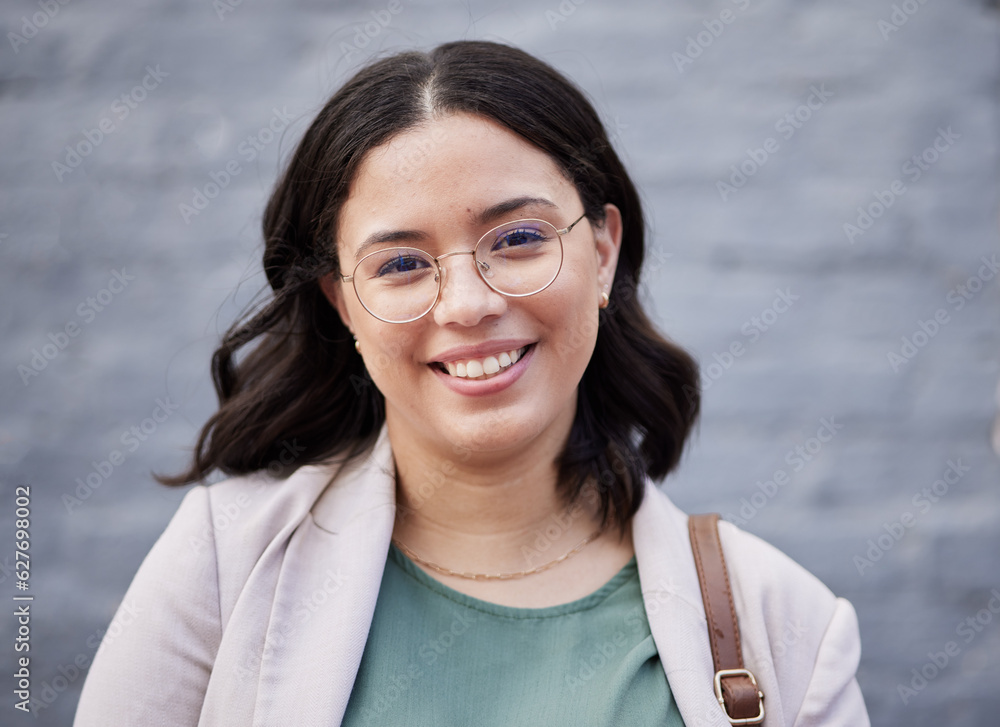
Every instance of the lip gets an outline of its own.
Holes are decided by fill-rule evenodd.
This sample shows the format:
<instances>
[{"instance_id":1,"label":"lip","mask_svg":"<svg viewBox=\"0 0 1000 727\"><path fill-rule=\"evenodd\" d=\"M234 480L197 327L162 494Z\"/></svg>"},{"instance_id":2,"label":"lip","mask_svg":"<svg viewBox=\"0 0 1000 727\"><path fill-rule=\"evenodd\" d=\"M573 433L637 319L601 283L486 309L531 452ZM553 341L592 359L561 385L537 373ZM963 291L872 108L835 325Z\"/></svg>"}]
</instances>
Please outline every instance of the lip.
<instances>
[{"instance_id":1,"label":"lip","mask_svg":"<svg viewBox=\"0 0 1000 727\"><path fill-rule=\"evenodd\" d=\"M454 377L443 371L434 363L428 364L430 369L439 377L443 384L456 393L468 396L485 396L495 394L511 386L525 373L530 362L533 358L536 346L531 345L526 353L515 363L488 379L478 380L458 377ZM497 352L490 350L485 353L469 355L465 351L483 348L478 346L472 348L454 349L448 352L452 359L465 357L474 358ZM529 344L523 343L515 347L519 348ZM460 351L461 355L456 355L452 351ZM499 351L510 350L501 347Z\"/></svg>"},{"instance_id":2,"label":"lip","mask_svg":"<svg viewBox=\"0 0 1000 727\"><path fill-rule=\"evenodd\" d=\"M428 364L443 363L459 360L484 358L492 355L496 356L503 352L517 350L536 342L530 339L497 339L470 346L459 346L448 349L429 360Z\"/></svg>"}]
</instances>

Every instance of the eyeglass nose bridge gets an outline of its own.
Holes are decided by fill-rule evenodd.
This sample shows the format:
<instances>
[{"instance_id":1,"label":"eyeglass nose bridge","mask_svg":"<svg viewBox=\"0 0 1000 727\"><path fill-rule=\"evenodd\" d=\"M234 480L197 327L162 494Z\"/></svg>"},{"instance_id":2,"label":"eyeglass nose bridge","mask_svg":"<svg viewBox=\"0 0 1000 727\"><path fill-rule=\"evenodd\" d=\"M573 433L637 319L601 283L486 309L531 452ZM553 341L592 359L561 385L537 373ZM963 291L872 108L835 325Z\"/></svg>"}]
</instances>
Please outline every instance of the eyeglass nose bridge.
<instances>
[{"instance_id":1,"label":"eyeglass nose bridge","mask_svg":"<svg viewBox=\"0 0 1000 727\"><path fill-rule=\"evenodd\" d=\"M473 255L475 265L481 281L492 291L501 295L486 279L485 274L491 270L489 264L476 258L476 249L472 250L456 251L448 252L433 258L438 271L437 288L437 293L433 303L424 315L434 309L440 303L444 290L444 277L446 268L439 262L445 258L460 255Z\"/></svg>"},{"instance_id":2,"label":"eyeglass nose bridge","mask_svg":"<svg viewBox=\"0 0 1000 727\"><path fill-rule=\"evenodd\" d=\"M485 273L490 271L490 267L488 263L484 261L475 258L476 250L456 251L445 253L434 258L439 270L443 273L444 269L440 264L440 260L449 257L459 255L473 255L476 266L481 273Z\"/></svg>"}]
</instances>

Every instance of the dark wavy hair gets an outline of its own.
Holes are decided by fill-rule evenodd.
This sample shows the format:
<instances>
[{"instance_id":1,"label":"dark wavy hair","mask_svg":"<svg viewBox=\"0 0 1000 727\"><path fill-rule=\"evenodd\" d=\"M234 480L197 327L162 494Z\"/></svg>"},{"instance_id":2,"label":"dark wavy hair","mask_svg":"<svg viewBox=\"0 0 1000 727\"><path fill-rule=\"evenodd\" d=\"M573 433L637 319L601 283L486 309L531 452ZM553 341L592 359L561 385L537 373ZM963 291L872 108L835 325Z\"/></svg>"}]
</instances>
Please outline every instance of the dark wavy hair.
<instances>
[{"instance_id":1,"label":"dark wavy hair","mask_svg":"<svg viewBox=\"0 0 1000 727\"><path fill-rule=\"evenodd\" d=\"M604 224L604 203L614 203L623 215L623 238L609 306L601 311L595 350L579 385L576 417L558 465L560 490L571 503L588 483L597 485L604 519L623 527L641 503L645 476L660 480L677 464L700 407L699 370L691 356L657 332L641 306L637 290L644 253L645 222L638 193L611 145L597 113L580 90L550 66L519 49L493 42L465 41L444 44L428 52L405 52L377 60L359 71L327 103L302 138L269 201L263 221L265 245L263 264L272 292L269 301L231 326L212 358L212 375L221 406L202 428L189 469L174 477L159 477L164 484L179 485L201 480L216 469L233 476L276 467L294 442L295 458L284 470L337 457L348 459L368 453L384 422L384 399L372 382L344 324L320 290L319 278L338 269L336 223L354 176L367 152L437 114L462 112L486 117L513 131L549 155L575 185L590 221ZM236 353L252 342L256 344L240 358Z\"/></svg>"}]
</instances>

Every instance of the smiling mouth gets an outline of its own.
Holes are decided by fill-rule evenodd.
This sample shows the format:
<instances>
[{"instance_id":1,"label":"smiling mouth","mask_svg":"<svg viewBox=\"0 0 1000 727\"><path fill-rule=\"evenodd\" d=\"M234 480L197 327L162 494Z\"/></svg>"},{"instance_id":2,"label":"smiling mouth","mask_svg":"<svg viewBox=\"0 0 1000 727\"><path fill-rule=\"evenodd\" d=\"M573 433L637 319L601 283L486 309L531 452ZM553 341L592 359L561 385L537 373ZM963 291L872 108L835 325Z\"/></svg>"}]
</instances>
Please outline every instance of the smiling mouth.
<instances>
[{"instance_id":1,"label":"smiling mouth","mask_svg":"<svg viewBox=\"0 0 1000 727\"><path fill-rule=\"evenodd\" d=\"M453 377L474 380L485 380L500 374L521 359L534 344L530 344L521 348L482 358L462 359L445 363L437 362L433 365L443 372Z\"/></svg>"}]
</instances>

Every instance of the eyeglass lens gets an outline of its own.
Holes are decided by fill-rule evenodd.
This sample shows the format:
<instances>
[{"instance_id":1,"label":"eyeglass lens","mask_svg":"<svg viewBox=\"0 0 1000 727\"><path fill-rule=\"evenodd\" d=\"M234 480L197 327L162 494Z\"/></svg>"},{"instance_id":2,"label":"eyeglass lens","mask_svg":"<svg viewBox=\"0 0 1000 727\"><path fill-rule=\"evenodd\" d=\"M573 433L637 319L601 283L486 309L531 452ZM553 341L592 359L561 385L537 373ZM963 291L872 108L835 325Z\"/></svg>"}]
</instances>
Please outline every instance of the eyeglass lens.
<instances>
[{"instance_id":1,"label":"eyeglass lens","mask_svg":"<svg viewBox=\"0 0 1000 727\"><path fill-rule=\"evenodd\" d=\"M562 244L556 228L543 220L518 220L495 228L481 238L475 249L476 266L482 278L493 290L508 296L524 296L536 293L548 286L559 272L562 262ZM434 305L438 297L440 282L437 264L431 254L416 248L388 248L363 257L354 275L354 283L359 299L367 310L377 317L388 322L408 322L426 314Z\"/></svg>"}]
</instances>

